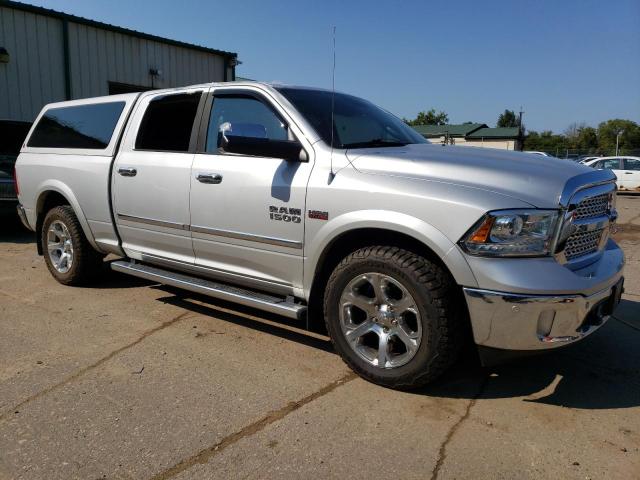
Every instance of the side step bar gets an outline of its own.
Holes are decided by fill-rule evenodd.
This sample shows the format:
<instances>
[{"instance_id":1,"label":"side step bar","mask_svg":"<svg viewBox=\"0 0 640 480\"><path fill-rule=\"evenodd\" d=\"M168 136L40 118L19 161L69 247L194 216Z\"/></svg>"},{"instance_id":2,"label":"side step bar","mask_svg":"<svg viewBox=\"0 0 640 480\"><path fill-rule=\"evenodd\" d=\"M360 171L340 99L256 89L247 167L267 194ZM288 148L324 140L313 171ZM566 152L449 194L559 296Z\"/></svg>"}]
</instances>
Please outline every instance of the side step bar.
<instances>
[{"instance_id":1,"label":"side step bar","mask_svg":"<svg viewBox=\"0 0 640 480\"><path fill-rule=\"evenodd\" d=\"M183 289L197 293L251 307L290 318L301 320L305 318L307 306L294 303L280 297L273 296L217 282L170 271L151 266L122 260L112 262L110 266L113 270L159 283Z\"/></svg>"}]
</instances>

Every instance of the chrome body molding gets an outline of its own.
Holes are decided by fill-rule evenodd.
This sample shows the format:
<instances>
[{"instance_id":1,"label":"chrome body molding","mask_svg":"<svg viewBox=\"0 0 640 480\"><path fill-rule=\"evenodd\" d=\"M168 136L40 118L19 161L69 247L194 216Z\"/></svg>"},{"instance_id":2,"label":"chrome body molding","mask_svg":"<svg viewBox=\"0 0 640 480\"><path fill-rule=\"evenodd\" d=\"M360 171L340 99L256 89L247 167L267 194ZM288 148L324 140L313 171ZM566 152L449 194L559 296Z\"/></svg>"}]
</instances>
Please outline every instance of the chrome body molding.
<instances>
[{"instance_id":1,"label":"chrome body molding","mask_svg":"<svg viewBox=\"0 0 640 480\"><path fill-rule=\"evenodd\" d=\"M302 249L303 245L302 242L278 238L264 236L233 231L224 230L198 226L191 226L190 230L195 233L200 233L236 239L281 246L298 249Z\"/></svg>"},{"instance_id":2,"label":"chrome body molding","mask_svg":"<svg viewBox=\"0 0 640 480\"><path fill-rule=\"evenodd\" d=\"M177 223L162 221L154 219L117 213L119 219L127 221L140 223L167 228L190 231L196 233L219 236L236 239L286 247L297 249L302 249L304 243L297 241L246 233L212 228L199 226L193 226Z\"/></svg>"},{"instance_id":3,"label":"chrome body molding","mask_svg":"<svg viewBox=\"0 0 640 480\"><path fill-rule=\"evenodd\" d=\"M162 221L154 219L123 214L118 213L117 215L120 220L139 223L168 228L183 230L189 230L189 226L184 224Z\"/></svg>"},{"instance_id":4,"label":"chrome body molding","mask_svg":"<svg viewBox=\"0 0 640 480\"><path fill-rule=\"evenodd\" d=\"M570 178L566 183L559 197L559 205L562 207L567 208L574 195L580 191L593 187L613 182L615 182L617 178L611 170L594 170Z\"/></svg>"},{"instance_id":5,"label":"chrome body molding","mask_svg":"<svg viewBox=\"0 0 640 480\"><path fill-rule=\"evenodd\" d=\"M31 231L35 231L35 230L29 223L24 207L20 204L18 204L16 208L17 210L18 217L19 217L24 227Z\"/></svg>"},{"instance_id":6,"label":"chrome body molding","mask_svg":"<svg viewBox=\"0 0 640 480\"><path fill-rule=\"evenodd\" d=\"M463 288L470 314L475 343L479 345L506 350L540 350L552 348L578 341L598 329L608 320L609 316L602 313L602 304L615 295L614 288L620 280L616 277L609 287L586 297L580 294L568 295L528 295L470 288Z\"/></svg>"}]
</instances>

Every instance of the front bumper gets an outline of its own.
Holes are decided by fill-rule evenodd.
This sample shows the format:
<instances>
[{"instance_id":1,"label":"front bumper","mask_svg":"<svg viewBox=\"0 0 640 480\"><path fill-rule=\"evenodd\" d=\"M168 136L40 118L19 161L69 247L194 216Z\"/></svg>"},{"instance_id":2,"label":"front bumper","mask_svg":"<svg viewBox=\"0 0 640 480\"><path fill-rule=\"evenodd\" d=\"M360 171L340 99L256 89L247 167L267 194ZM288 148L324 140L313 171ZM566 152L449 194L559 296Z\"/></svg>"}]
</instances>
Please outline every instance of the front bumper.
<instances>
[{"instance_id":1,"label":"front bumper","mask_svg":"<svg viewBox=\"0 0 640 480\"><path fill-rule=\"evenodd\" d=\"M475 343L479 345L498 349L526 351L549 349L572 343L581 339L592 333L604 324L619 302L623 283L622 273L624 258L618 246L611 242L598 264L590 266L587 272L570 272L575 282L563 285L561 293L550 293L547 287L555 282L551 279L527 291L514 293L497 290L477 288L463 288L469 310ZM519 269L520 276L529 276L530 271ZM580 293L564 293L573 287ZM566 267L556 264L558 268L566 271ZM587 290L587 279L589 286L598 288ZM537 259L529 259L533 266Z\"/></svg>"}]
</instances>

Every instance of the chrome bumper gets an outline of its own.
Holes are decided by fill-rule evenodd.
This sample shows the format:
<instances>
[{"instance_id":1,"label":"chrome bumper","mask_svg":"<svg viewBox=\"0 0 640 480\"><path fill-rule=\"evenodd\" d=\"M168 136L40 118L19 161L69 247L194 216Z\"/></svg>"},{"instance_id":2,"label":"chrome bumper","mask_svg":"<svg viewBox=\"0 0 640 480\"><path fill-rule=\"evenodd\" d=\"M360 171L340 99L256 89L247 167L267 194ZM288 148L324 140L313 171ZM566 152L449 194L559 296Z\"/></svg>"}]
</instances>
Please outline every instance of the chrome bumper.
<instances>
[{"instance_id":1,"label":"chrome bumper","mask_svg":"<svg viewBox=\"0 0 640 480\"><path fill-rule=\"evenodd\" d=\"M553 348L577 341L592 333L604 324L619 301L622 290L622 278L603 290L588 296L576 295L559 295L555 296L514 294L470 288L463 288L469 309L475 342L479 345L506 350L537 350Z\"/></svg>"},{"instance_id":2,"label":"chrome bumper","mask_svg":"<svg viewBox=\"0 0 640 480\"><path fill-rule=\"evenodd\" d=\"M24 227L32 231L36 231L30 225L28 221L24 207L20 204L18 204L17 207L17 213Z\"/></svg>"}]
</instances>

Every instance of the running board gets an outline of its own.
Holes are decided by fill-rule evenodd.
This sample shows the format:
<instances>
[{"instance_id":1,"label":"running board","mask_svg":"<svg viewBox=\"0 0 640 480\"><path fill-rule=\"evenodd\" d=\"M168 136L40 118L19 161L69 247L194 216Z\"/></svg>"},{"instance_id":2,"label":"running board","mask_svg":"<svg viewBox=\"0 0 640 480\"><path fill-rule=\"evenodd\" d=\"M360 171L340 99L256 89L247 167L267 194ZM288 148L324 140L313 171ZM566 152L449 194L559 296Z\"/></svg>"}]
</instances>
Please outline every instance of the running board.
<instances>
[{"instance_id":1,"label":"running board","mask_svg":"<svg viewBox=\"0 0 640 480\"><path fill-rule=\"evenodd\" d=\"M251 307L290 318L301 320L305 317L307 308L306 306L290 302L283 298L244 289L226 284L174 272L147 265L123 261L115 261L111 263L111 268L116 271L163 284L187 290L193 292Z\"/></svg>"}]
</instances>

